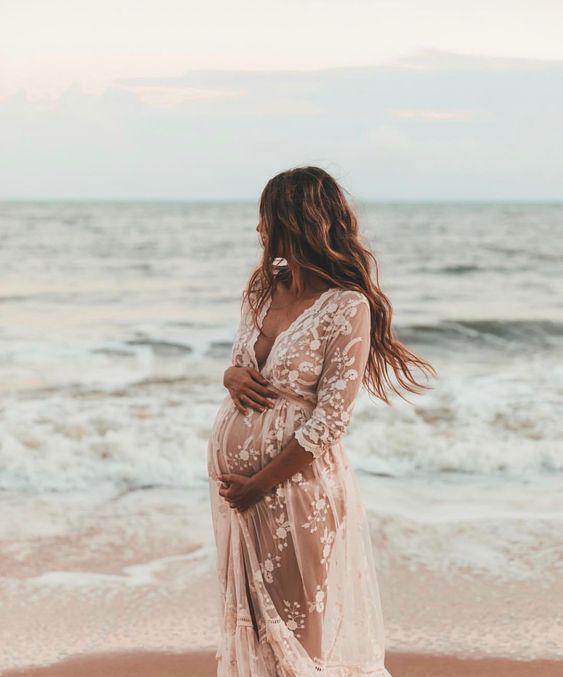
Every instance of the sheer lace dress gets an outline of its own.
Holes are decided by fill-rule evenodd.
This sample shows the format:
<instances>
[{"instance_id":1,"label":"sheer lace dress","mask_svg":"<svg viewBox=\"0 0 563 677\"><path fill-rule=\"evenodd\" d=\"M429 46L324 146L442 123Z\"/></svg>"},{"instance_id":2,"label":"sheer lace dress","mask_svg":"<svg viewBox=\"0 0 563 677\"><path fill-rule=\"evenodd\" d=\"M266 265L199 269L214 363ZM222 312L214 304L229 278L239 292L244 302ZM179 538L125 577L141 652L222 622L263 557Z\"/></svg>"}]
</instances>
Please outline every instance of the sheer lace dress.
<instances>
[{"instance_id":1,"label":"sheer lace dress","mask_svg":"<svg viewBox=\"0 0 563 677\"><path fill-rule=\"evenodd\" d=\"M370 335L370 307L365 296L354 290L331 288L325 292L276 338L261 371L280 395L272 408L260 413L248 407L247 416L238 411L228 393L217 414L208 443L209 491L217 552L221 641L217 651L219 677L391 676L384 667L384 632L381 605L367 518L356 479L342 442L367 363ZM252 475L278 454L293 436L315 458L311 464L270 491L260 502L240 513L218 494L220 471ZM243 299L241 316L232 351L232 365L258 367L254 347L259 331L253 324L247 299ZM260 326L270 305L267 301L261 312Z\"/></svg>"}]
</instances>

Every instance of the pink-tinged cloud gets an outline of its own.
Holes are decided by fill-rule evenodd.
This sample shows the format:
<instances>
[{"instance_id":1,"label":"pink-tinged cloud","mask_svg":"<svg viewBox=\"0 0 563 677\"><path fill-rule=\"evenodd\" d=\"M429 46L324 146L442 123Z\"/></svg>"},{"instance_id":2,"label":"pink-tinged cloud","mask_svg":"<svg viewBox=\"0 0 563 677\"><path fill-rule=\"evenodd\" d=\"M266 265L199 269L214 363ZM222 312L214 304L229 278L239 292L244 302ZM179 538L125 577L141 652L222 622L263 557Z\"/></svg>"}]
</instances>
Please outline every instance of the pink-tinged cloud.
<instances>
[{"instance_id":1,"label":"pink-tinged cloud","mask_svg":"<svg viewBox=\"0 0 563 677\"><path fill-rule=\"evenodd\" d=\"M476 114L470 111L443 111L421 110L400 110L395 112L395 116L401 118L435 121L468 120L474 118Z\"/></svg>"},{"instance_id":2,"label":"pink-tinged cloud","mask_svg":"<svg viewBox=\"0 0 563 677\"><path fill-rule=\"evenodd\" d=\"M213 89L209 89L181 86L176 87L162 86L146 86L124 85L118 88L135 94L140 101L145 104L160 108L172 108L177 105L193 101L237 96L241 92Z\"/></svg>"}]
</instances>

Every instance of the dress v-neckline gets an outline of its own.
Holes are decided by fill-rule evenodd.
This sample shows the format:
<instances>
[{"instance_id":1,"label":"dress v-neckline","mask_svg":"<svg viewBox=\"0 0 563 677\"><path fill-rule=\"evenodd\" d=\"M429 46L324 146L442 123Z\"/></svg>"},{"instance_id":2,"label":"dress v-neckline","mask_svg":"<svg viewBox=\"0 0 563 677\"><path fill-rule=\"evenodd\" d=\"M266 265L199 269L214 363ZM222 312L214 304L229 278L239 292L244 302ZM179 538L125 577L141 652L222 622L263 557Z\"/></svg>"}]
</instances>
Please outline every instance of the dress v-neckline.
<instances>
[{"instance_id":1,"label":"dress v-neckline","mask_svg":"<svg viewBox=\"0 0 563 677\"><path fill-rule=\"evenodd\" d=\"M259 367L255 349L256 343L261 332L264 320L273 300L271 294L265 303L259 318L260 329L255 328L250 340L252 357L257 370L260 372L265 368L280 338L294 328L294 326L310 312L316 309L322 300L331 292L339 287L330 287L320 294L311 305L307 307L283 330L277 334L261 367Z\"/></svg>"}]
</instances>

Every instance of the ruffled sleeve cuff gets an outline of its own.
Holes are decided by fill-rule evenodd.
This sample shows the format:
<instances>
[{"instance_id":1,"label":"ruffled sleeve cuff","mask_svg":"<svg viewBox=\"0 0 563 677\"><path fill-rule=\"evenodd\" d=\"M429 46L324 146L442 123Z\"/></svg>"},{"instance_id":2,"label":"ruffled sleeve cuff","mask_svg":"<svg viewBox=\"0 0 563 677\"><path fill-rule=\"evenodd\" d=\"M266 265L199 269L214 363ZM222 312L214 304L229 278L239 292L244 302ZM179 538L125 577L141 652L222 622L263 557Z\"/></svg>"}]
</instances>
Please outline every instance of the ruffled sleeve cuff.
<instances>
[{"instance_id":1,"label":"ruffled sleeve cuff","mask_svg":"<svg viewBox=\"0 0 563 677\"><path fill-rule=\"evenodd\" d=\"M306 435L303 427L296 430L294 434L295 439L297 440L301 447L312 454L314 458L317 458L323 454L325 450L326 445L319 442L312 442Z\"/></svg>"}]
</instances>

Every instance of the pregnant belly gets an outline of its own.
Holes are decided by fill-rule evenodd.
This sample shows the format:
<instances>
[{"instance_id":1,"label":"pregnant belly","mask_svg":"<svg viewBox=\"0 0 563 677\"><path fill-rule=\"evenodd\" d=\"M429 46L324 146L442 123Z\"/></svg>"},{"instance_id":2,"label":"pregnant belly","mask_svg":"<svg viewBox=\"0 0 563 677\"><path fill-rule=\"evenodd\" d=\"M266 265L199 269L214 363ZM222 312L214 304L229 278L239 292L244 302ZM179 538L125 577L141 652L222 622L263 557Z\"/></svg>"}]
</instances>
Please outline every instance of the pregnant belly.
<instances>
[{"instance_id":1,"label":"pregnant belly","mask_svg":"<svg viewBox=\"0 0 563 677\"><path fill-rule=\"evenodd\" d=\"M280 397L275 402L274 407L263 412L248 409L248 414L244 415L236 409L229 395L220 407L213 425L208 444L208 471L210 477L215 478L218 473L231 472L252 476L278 454L291 438L295 430L307 417L306 411L290 400Z\"/></svg>"}]
</instances>

